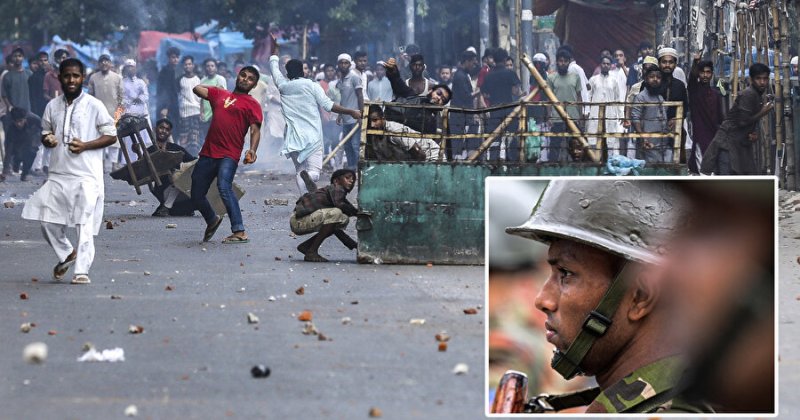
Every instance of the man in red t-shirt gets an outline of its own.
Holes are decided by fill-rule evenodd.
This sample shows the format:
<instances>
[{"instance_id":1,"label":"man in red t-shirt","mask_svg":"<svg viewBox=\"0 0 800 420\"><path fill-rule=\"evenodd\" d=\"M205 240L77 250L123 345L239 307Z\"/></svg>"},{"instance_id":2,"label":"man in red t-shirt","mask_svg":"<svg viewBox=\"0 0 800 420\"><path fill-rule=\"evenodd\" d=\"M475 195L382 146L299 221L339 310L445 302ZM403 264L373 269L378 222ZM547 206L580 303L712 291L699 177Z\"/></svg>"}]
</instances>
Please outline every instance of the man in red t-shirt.
<instances>
[{"instance_id":1,"label":"man in red t-shirt","mask_svg":"<svg viewBox=\"0 0 800 420\"><path fill-rule=\"evenodd\" d=\"M211 240L223 218L215 213L206 196L212 182L217 178L217 186L222 200L230 217L232 234L222 241L226 244L240 244L250 242L244 228L238 201L232 189L232 183L244 145L244 138L249 129L250 137L250 146L245 155L244 164L253 164L257 158L256 152L260 138L260 128L263 117L262 109L256 100L248 94L256 85L259 79L259 72L253 66L246 66L239 71L233 93L211 86L199 85L193 88L194 94L209 102L213 112L210 127L192 175L191 197L207 224L203 239L204 242Z\"/></svg>"}]
</instances>

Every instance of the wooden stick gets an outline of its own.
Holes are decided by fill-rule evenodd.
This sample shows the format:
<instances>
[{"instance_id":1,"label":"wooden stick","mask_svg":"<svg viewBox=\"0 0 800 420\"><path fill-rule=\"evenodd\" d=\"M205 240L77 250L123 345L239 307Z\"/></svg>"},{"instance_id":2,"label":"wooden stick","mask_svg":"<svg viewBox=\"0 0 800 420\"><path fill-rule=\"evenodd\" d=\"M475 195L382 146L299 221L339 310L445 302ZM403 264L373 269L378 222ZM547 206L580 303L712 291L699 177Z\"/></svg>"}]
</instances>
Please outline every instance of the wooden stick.
<instances>
[{"instance_id":1,"label":"wooden stick","mask_svg":"<svg viewBox=\"0 0 800 420\"><path fill-rule=\"evenodd\" d=\"M333 158L333 157L355 133L359 127L357 123L351 130L339 143L329 154L323 161L322 166L323 166Z\"/></svg>"},{"instance_id":2,"label":"wooden stick","mask_svg":"<svg viewBox=\"0 0 800 420\"><path fill-rule=\"evenodd\" d=\"M524 105L523 103L531 100L538 92L538 88L531 92L522 99L520 105L516 106L509 115L505 117L505 118L491 134L488 138L485 139L477 149L467 159L468 162L473 162L490 147L493 142L500 136L519 114L521 109Z\"/></svg>"},{"instance_id":3,"label":"wooden stick","mask_svg":"<svg viewBox=\"0 0 800 420\"><path fill-rule=\"evenodd\" d=\"M775 174L780 174L780 163L778 156L782 156L783 148L783 94L780 67L780 52L776 47L773 52L774 79L775 129L776 150L775 163ZM776 46L780 45L781 39L777 2L773 1L771 4L771 11L773 23L773 39Z\"/></svg>"},{"instance_id":4,"label":"wooden stick","mask_svg":"<svg viewBox=\"0 0 800 420\"><path fill-rule=\"evenodd\" d=\"M521 61L528 67L529 71L533 76L545 94L551 102L554 102L553 106L564 121L571 132L579 135L578 137L583 147L588 147L588 141L577 126L572 120L566 112L566 110L558 103L559 101L547 84L545 80L540 74L528 57L526 53L521 56ZM597 162L599 158L598 154L592 150L588 150L588 155L593 161Z\"/></svg>"}]
</instances>

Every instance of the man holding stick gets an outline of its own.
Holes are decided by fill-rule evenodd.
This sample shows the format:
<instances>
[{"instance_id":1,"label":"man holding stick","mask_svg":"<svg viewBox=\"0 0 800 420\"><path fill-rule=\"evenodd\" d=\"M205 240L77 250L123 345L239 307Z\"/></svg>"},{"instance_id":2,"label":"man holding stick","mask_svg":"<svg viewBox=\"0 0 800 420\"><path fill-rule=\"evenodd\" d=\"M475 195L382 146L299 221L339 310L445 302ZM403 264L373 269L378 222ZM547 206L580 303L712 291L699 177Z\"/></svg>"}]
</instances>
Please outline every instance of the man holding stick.
<instances>
[{"instance_id":1,"label":"man holding stick","mask_svg":"<svg viewBox=\"0 0 800 420\"><path fill-rule=\"evenodd\" d=\"M322 122L318 107L330 112L348 115L358 122L362 116L361 111L342 107L334 103L325 93L319 84L304 77L303 63L296 59L289 60L285 65L287 77L283 76L279 68L279 46L273 36L272 41L272 55L269 63L272 76L281 96L281 108L286 124L283 147L280 154L292 159L295 166L297 186L301 194L308 192L300 173L305 171L314 182L318 181L322 166L323 154L323 143Z\"/></svg>"}]
</instances>

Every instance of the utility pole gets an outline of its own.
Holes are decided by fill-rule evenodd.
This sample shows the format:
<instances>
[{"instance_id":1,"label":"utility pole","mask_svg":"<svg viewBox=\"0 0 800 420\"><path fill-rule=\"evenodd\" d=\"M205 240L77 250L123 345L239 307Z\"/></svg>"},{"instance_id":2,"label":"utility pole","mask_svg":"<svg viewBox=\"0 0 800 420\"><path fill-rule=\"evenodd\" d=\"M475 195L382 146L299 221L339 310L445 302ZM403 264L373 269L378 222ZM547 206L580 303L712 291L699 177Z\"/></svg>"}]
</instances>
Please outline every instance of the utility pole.
<instances>
[{"instance_id":1,"label":"utility pole","mask_svg":"<svg viewBox=\"0 0 800 420\"><path fill-rule=\"evenodd\" d=\"M405 13L406 17L405 38L405 45L414 44L415 42L415 0L405 0Z\"/></svg>"},{"instance_id":2,"label":"utility pole","mask_svg":"<svg viewBox=\"0 0 800 420\"><path fill-rule=\"evenodd\" d=\"M520 27L521 35L521 41L520 52L526 54L531 60L533 55L533 12L533 0L521 0L521 23ZM523 67L520 75L523 88L526 93L529 89L529 71L527 67Z\"/></svg>"},{"instance_id":3,"label":"utility pole","mask_svg":"<svg viewBox=\"0 0 800 420\"><path fill-rule=\"evenodd\" d=\"M489 46L489 31L490 27L489 22L489 0L481 0L479 14L479 30L480 38L479 59L482 58L486 50Z\"/></svg>"}]
</instances>

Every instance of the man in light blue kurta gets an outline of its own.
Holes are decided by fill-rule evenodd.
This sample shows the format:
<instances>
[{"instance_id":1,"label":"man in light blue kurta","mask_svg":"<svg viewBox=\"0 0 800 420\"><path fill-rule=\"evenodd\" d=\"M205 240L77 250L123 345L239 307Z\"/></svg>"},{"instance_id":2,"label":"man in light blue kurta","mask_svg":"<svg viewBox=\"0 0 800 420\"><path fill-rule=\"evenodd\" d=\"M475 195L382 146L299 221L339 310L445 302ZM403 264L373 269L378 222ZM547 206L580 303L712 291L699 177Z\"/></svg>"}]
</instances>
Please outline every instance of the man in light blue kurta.
<instances>
[{"instance_id":1,"label":"man in light blue kurta","mask_svg":"<svg viewBox=\"0 0 800 420\"><path fill-rule=\"evenodd\" d=\"M269 64L273 79L280 92L282 113L286 122L283 147L280 154L292 159L296 169L297 177L296 181L301 194L307 192L304 182L300 176L301 172L305 170L315 182L319 179L322 165L323 144L322 123L318 107L325 109L326 111L349 115L356 119L361 119L361 111L344 108L334 103L317 83L303 77L303 65L301 61L294 59L286 63L286 68L288 79L279 71L277 44L273 42L273 54L270 58Z\"/></svg>"}]
</instances>

